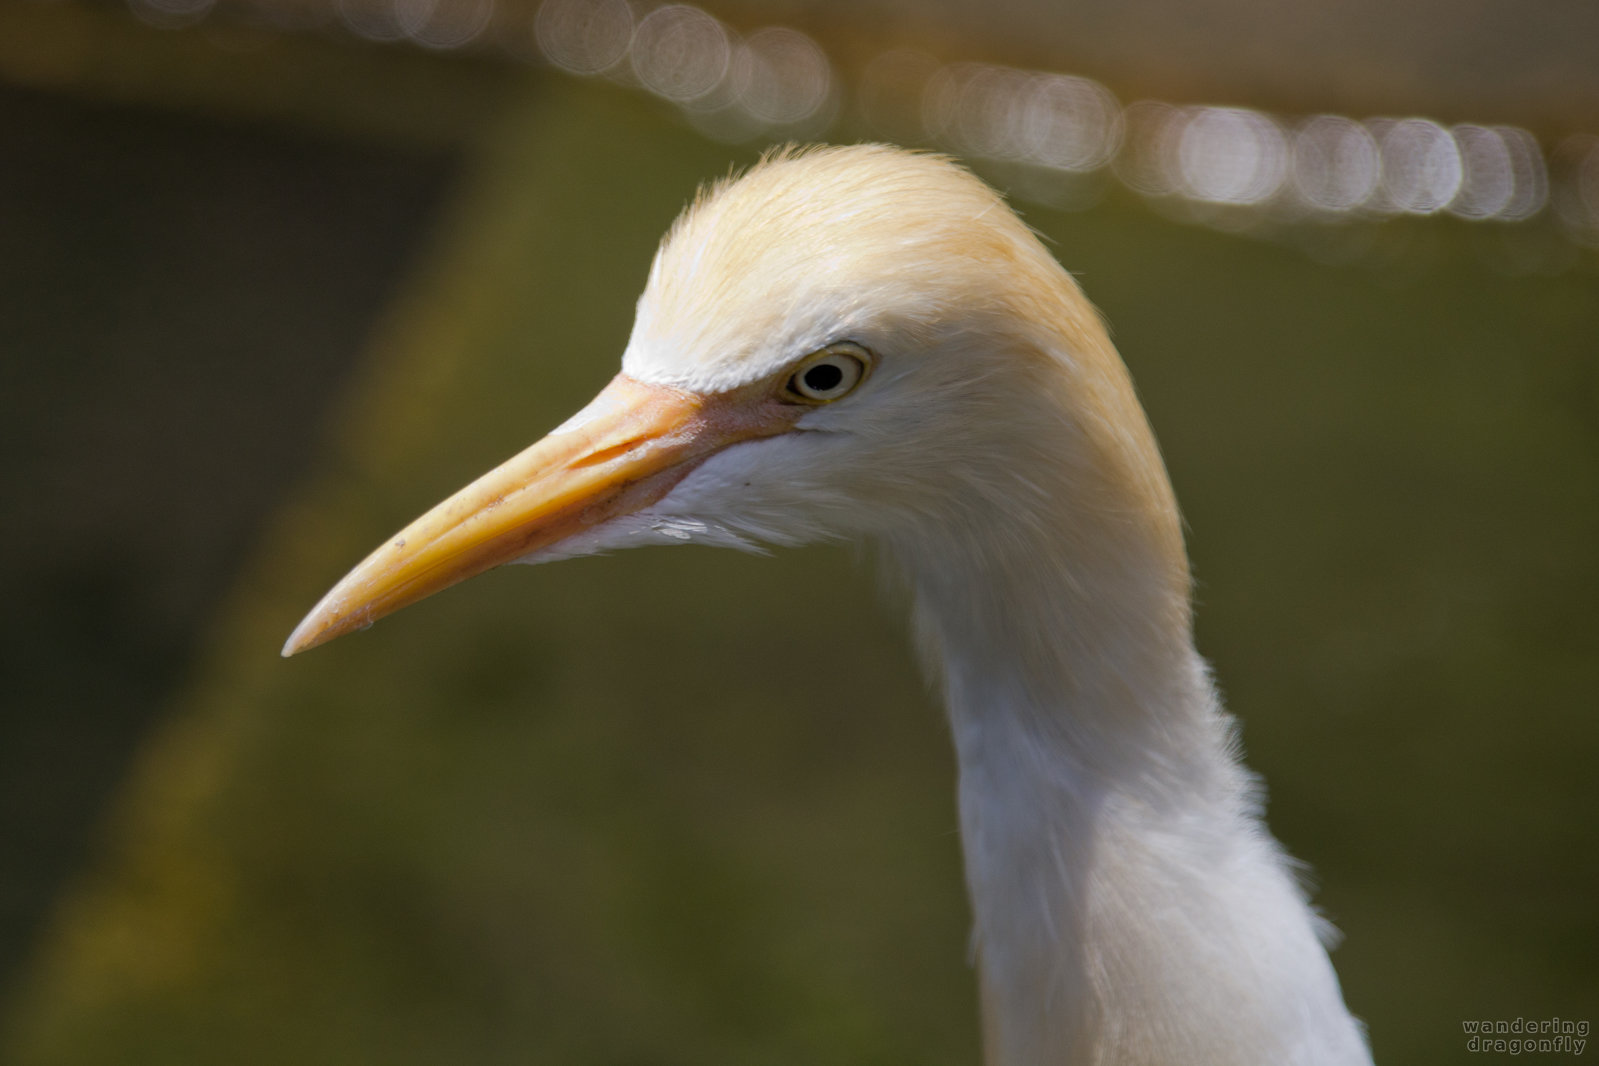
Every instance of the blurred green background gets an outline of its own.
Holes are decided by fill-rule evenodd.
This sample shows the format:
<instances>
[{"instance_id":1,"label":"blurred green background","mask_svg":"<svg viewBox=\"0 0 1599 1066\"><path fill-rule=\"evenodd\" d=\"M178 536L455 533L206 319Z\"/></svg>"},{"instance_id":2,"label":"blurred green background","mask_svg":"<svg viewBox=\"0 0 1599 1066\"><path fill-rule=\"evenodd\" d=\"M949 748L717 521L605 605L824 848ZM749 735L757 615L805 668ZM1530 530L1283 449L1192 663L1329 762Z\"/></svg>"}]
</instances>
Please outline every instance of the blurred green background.
<instances>
[{"instance_id":1,"label":"blurred green background","mask_svg":"<svg viewBox=\"0 0 1599 1066\"><path fill-rule=\"evenodd\" d=\"M0 405L6 490L0 542L5 710L0 725L0 1060L18 1063L974 1063L979 1050L947 735L906 649L900 620L850 551L811 548L763 558L681 548L498 572L293 662L276 655L286 633L332 581L395 527L574 411L613 374L655 241L699 183L754 160L761 143L721 145L636 90L480 53L460 56L236 20L153 27L110 5L0 0ZM1599 788L1599 268L1552 232L1432 218L1249 238L1172 221L1112 187L1086 212L1019 204L1110 320L1163 444L1188 521L1199 587L1199 637L1269 792L1271 828L1316 872L1319 905L1347 936L1334 961L1383 1063L1467 1062L1462 1018L1592 1018L1599 1002ZM1437 102L1449 90L1415 73L1329 84L1339 99ZM873 33L955 34L959 18L931 10ZM1199 65L1191 85L1247 93L1251 79ZM1275 100L1287 92L1243 50L1238 63ZM802 18L803 9L742 6L726 18ZM830 137L868 133L845 110Z\"/></svg>"}]
</instances>

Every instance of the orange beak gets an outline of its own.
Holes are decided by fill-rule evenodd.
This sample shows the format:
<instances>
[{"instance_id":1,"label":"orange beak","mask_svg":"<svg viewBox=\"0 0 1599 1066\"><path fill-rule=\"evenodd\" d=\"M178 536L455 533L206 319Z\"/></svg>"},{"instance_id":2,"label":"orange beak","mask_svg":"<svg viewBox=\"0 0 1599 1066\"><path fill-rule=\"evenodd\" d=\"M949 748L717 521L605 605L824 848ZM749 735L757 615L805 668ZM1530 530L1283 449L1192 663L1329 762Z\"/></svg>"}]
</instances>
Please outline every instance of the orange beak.
<instances>
[{"instance_id":1,"label":"orange beak","mask_svg":"<svg viewBox=\"0 0 1599 1066\"><path fill-rule=\"evenodd\" d=\"M580 413L539 442L444 500L382 545L326 594L289 637L281 654L289 656L369 625L379 618L498 565L515 561L614 517L631 513L657 502L708 456L734 443L786 432L800 411L770 399L769 390L748 388L709 396L665 386L647 385L620 374Z\"/></svg>"}]
</instances>

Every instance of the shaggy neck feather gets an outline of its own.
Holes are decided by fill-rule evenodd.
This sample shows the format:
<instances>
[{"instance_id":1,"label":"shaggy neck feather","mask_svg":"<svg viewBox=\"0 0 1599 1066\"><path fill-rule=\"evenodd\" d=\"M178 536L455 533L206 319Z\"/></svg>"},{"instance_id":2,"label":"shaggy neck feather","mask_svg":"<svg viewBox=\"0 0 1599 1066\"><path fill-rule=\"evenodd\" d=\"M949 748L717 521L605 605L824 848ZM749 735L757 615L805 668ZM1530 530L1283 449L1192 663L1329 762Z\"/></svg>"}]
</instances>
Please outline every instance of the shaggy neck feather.
<instances>
[{"instance_id":1,"label":"shaggy neck feather","mask_svg":"<svg viewBox=\"0 0 1599 1066\"><path fill-rule=\"evenodd\" d=\"M1174 588L1160 541L1118 521L1071 513L1064 503L1080 485L1056 484L1009 509L981 502L931 539L925 529L887 547L909 577L924 660L938 668L958 754L960 813L983 997L986 1057L991 1066L1131 1063L1240 1066L1370 1062L1357 1026L1348 1015L1310 913L1255 809L1251 780L1234 758L1230 726L1192 642L1185 588ZM1075 571L1062 546L1095 562ZM1002 536L983 522L1003 523Z\"/></svg>"}]
</instances>

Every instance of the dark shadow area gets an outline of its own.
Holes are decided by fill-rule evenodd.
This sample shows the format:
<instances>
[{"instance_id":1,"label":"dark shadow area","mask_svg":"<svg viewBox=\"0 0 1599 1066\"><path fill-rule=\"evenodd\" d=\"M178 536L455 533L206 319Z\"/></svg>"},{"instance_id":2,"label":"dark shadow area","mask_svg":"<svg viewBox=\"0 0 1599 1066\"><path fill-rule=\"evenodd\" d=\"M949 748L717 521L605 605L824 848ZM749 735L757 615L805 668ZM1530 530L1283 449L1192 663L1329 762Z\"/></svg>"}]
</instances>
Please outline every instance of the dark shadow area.
<instances>
[{"instance_id":1,"label":"dark shadow area","mask_svg":"<svg viewBox=\"0 0 1599 1066\"><path fill-rule=\"evenodd\" d=\"M0 525L0 691L0 989L9 985L60 889L85 860L98 818L206 635L207 622L270 513L305 468L375 318L400 280L441 199L455 162L451 155L324 140L295 131L90 104L0 88L0 456L4 509Z\"/></svg>"}]
</instances>

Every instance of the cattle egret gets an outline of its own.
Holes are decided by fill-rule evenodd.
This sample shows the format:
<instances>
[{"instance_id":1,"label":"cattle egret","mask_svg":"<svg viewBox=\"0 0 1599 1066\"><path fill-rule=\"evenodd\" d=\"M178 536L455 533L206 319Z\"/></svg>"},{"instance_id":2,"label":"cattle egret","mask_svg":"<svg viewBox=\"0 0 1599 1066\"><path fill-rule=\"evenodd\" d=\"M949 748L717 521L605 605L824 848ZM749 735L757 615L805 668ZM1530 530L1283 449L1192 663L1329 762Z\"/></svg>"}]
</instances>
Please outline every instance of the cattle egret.
<instances>
[{"instance_id":1,"label":"cattle egret","mask_svg":"<svg viewBox=\"0 0 1599 1066\"><path fill-rule=\"evenodd\" d=\"M941 686L958 754L960 818L979 972L986 1061L993 1066L1152 1064L1270 1066L1370 1063L1362 1031L1347 1010L1322 942L1327 930L1307 905L1287 857L1263 826L1256 783L1239 762L1234 732L1192 638L1189 570L1172 489L1146 419L1102 323L1073 281L994 191L948 160L880 145L781 151L699 197L671 228L654 259L618 376L565 425L417 519L344 578L293 632L284 654L315 646L502 562L538 562L645 544L789 545L825 539L873 542L909 586L919 649Z\"/></svg>"}]
</instances>

